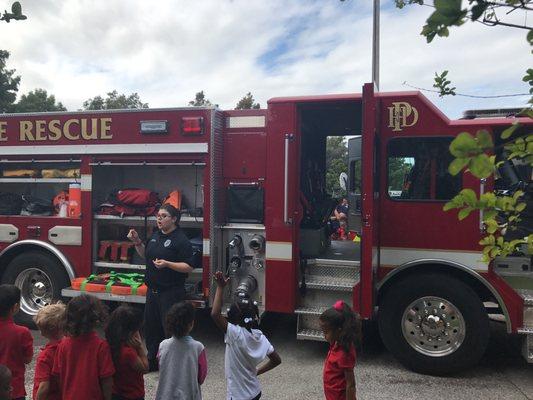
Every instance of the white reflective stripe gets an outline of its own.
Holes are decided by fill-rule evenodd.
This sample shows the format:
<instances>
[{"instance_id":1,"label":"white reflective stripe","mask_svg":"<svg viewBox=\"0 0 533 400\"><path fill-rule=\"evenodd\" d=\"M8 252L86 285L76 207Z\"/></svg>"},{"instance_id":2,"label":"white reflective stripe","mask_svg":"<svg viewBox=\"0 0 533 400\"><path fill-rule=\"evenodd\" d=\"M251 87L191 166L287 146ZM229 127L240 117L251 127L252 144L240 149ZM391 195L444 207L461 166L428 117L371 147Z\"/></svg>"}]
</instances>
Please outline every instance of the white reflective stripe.
<instances>
[{"instance_id":1,"label":"white reflective stripe","mask_svg":"<svg viewBox=\"0 0 533 400\"><path fill-rule=\"evenodd\" d=\"M140 153L144 154L149 153L207 153L208 149L207 143L157 143L155 144L105 144L83 145L50 145L28 146L0 146L0 155L33 155L44 154L48 155L57 154L69 154L73 155L88 154L127 154Z\"/></svg>"},{"instance_id":2,"label":"white reflective stripe","mask_svg":"<svg viewBox=\"0 0 533 400\"><path fill-rule=\"evenodd\" d=\"M86 191L91 191L92 189L92 175L87 174L83 174L82 173L80 183L81 181L81 190Z\"/></svg>"},{"instance_id":3,"label":"white reflective stripe","mask_svg":"<svg viewBox=\"0 0 533 400\"><path fill-rule=\"evenodd\" d=\"M235 116L227 118L226 127L229 128L256 128L265 127L265 116Z\"/></svg>"},{"instance_id":4,"label":"white reflective stripe","mask_svg":"<svg viewBox=\"0 0 533 400\"><path fill-rule=\"evenodd\" d=\"M266 241L266 259L275 260L281 260L292 261L292 243L288 242L280 242Z\"/></svg>"},{"instance_id":5,"label":"white reflective stripe","mask_svg":"<svg viewBox=\"0 0 533 400\"><path fill-rule=\"evenodd\" d=\"M482 252L471 252L450 250L434 249L416 249L394 248L382 248L380 250L380 264L384 266L398 266L406 263L424 259L436 259L454 262L460 264L477 271L488 271L488 265L481 260L482 256Z\"/></svg>"},{"instance_id":6,"label":"white reflective stripe","mask_svg":"<svg viewBox=\"0 0 533 400\"><path fill-rule=\"evenodd\" d=\"M210 240L208 239L203 239L203 243L202 254L204 256L209 256L210 254Z\"/></svg>"}]
</instances>

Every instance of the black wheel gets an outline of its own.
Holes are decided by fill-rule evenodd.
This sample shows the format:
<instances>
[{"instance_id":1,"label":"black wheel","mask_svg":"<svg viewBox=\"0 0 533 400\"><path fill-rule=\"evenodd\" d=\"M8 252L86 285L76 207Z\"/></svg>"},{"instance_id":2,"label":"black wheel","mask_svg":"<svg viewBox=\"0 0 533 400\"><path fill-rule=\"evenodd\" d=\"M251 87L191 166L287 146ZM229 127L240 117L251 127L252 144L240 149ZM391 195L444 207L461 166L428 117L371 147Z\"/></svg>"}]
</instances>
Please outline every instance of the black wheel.
<instances>
[{"instance_id":1,"label":"black wheel","mask_svg":"<svg viewBox=\"0 0 533 400\"><path fill-rule=\"evenodd\" d=\"M16 285L21 291L21 295L20 310L15 317L16 321L31 328L36 328L32 318L43 307L55 300L61 299L61 289L69 285L69 279L61 264L52 256L46 253L35 251L21 254L14 258L8 265L2 277L2 283L7 283Z\"/></svg>"},{"instance_id":2,"label":"black wheel","mask_svg":"<svg viewBox=\"0 0 533 400\"><path fill-rule=\"evenodd\" d=\"M455 373L476 364L483 355L489 340L489 321L482 302L477 295L469 286L455 278L435 273L429 273L400 281L387 291L379 307L379 330L384 343L391 353L404 365L414 371L427 374L440 375Z\"/></svg>"}]
</instances>

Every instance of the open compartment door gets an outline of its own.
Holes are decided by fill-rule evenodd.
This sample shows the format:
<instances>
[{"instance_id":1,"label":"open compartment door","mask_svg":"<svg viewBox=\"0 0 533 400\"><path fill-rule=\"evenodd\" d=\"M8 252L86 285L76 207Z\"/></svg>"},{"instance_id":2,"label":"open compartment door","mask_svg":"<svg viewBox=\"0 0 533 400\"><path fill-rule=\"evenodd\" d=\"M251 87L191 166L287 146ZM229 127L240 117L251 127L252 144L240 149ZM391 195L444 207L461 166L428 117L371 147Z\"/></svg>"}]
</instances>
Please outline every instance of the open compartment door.
<instances>
[{"instance_id":1,"label":"open compartment door","mask_svg":"<svg viewBox=\"0 0 533 400\"><path fill-rule=\"evenodd\" d=\"M378 142L378 100L374 92L374 87L372 83L368 83L363 86L363 110L362 133L362 186L361 203L362 225L361 260L361 275L359 296L359 312L363 318L371 318L374 304L374 279L379 261L379 239L378 235L379 209L379 170L378 153L379 149Z\"/></svg>"}]
</instances>

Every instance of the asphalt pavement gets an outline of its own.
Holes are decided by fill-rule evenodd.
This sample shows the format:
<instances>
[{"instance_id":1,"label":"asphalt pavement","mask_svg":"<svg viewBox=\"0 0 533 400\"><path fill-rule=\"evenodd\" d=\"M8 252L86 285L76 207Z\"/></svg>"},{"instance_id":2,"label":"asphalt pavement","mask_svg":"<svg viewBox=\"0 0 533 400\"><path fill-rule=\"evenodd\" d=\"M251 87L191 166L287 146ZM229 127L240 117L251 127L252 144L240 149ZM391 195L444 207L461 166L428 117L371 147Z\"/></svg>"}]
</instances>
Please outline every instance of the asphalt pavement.
<instances>
[{"instance_id":1,"label":"asphalt pavement","mask_svg":"<svg viewBox=\"0 0 533 400\"><path fill-rule=\"evenodd\" d=\"M436 399L453 400L533 400L533 365L528 365L523 359L520 352L521 340L520 336L507 336L503 324L493 323L491 327L491 340L488 350L478 366L468 371L449 377L434 377L413 373L399 364L383 346L372 329L366 331L365 346L358 358L356 369L357 400L401 399L406 400ZM327 345L321 342L299 341L295 339L295 318L272 313L265 318L263 329L282 358L282 365L260 377L263 390L262 399L297 400L322 399L322 365L327 352ZM208 361L208 376L202 388L203 400L225 399L224 358L223 336L213 324L206 312L199 312L198 321L192 335L206 346ZM158 378L157 372L145 375L146 400L154 399ZM27 391L31 394L33 362L27 370L26 381ZM44 343L44 338L34 330L35 354Z\"/></svg>"}]
</instances>

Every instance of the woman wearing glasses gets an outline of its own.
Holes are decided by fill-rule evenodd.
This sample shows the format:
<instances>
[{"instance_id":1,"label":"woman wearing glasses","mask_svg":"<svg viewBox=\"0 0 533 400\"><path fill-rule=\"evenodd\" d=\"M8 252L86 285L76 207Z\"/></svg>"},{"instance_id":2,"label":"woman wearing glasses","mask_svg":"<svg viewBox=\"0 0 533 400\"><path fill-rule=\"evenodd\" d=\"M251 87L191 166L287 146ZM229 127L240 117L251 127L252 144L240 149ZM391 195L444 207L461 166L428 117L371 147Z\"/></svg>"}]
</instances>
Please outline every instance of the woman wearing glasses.
<instances>
[{"instance_id":1,"label":"woman wearing glasses","mask_svg":"<svg viewBox=\"0 0 533 400\"><path fill-rule=\"evenodd\" d=\"M190 242L179 226L179 222L181 214L175 207L169 204L165 204L160 207L157 216L157 229L145 245L139 237L138 233L134 229L130 230L127 236L134 244L137 252L141 257L145 257L146 263L145 282L148 287L144 314L145 324L145 334L150 370L158 370L157 354L160 342L166 337L164 327L166 314L172 305L185 299L185 290L184 286L187 274L193 270L193 252Z\"/></svg>"}]
</instances>

